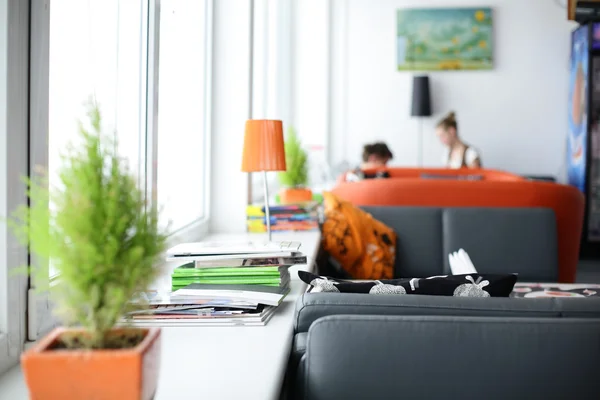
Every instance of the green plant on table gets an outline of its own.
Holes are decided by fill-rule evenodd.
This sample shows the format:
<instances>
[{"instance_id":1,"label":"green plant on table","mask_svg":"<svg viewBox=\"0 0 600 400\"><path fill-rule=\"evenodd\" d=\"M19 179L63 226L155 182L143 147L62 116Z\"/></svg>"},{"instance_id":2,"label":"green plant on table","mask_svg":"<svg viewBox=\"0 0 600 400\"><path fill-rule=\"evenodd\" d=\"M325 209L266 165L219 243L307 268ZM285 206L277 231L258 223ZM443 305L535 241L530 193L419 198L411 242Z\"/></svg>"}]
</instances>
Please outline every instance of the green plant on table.
<instances>
[{"instance_id":1,"label":"green plant on table","mask_svg":"<svg viewBox=\"0 0 600 400\"><path fill-rule=\"evenodd\" d=\"M301 141L300 141L294 128L290 127L287 134L287 139L284 144L287 170L279 173L278 176L281 184L286 187L295 188L305 187L308 182L308 164L307 166L308 157L306 152L302 147Z\"/></svg>"},{"instance_id":2,"label":"green plant on table","mask_svg":"<svg viewBox=\"0 0 600 400\"><path fill-rule=\"evenodd\" d=\"M28 180L29 206L18 208L7 223L21 242L29 246L35 260L28 269L38 282L47 282L50 260L59 274L58 284L54 288L42 287L50 290L63 321L81 327L86 333L62 345L69 347L96 348L114 348L130 346L137 343L120 343L111 330L127 311L131 299L137 291L146 290L155 278L157 257L164 251L166 236L158 227L156 210L146 205L144 194L137 186L136 180L118 154L116 141L102 132L102 119L97 104L91 102L88 107L88 124L79 123L81 144L70 147L63 157L63 164L59 174L59 185L50 188L47 177Z\"/></svg>"}]
</instances>

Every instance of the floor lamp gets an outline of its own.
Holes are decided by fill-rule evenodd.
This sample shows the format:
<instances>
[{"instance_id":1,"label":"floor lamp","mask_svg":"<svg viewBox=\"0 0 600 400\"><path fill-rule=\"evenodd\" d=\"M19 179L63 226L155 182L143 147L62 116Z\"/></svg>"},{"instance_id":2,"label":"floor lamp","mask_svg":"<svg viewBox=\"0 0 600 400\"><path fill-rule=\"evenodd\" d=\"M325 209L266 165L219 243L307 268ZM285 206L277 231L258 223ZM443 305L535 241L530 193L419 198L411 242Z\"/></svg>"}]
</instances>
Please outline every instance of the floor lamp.
<instances>
[{"instance_id":1,"label":"floor lamp","mask_svg":"<svg viewBox=\"0 0 600 400\"><path fill-rule=\"evenodd\" d=\"M419 121L418 144L418 166L423 167L423 117L431 116L431 102L430 93L429 76L413 76L412 101L411 116L417 117Z\"/></svg>"},{"instance_id":2,"label":"floor lamp","mask_svg":"<svg viewBox=\"0 0 600 400\"><path fill-rule=\"evenodd\" d=\"M263 183L265 207L266 224L269 243L271 240L271 225L269 205L269 198L267 176L267 171L286 171L286 165L282 121L278 120L248 120L245 127L245 131L242 164L242 172L263 172Z\"/></svg>"}]
</instances>

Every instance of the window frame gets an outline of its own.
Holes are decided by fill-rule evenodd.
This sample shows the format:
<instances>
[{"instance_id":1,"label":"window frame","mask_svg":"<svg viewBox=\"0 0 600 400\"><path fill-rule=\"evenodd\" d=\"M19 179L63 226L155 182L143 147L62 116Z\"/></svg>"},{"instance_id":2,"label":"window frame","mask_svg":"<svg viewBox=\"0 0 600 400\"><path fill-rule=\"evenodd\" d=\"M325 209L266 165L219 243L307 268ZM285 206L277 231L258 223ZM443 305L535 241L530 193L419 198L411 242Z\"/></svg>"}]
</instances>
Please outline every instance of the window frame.
<instances>
[{"instance_id":1,"label":"window frame","mask_svg":"<svg viewBox=\"0 0 600 400\"><path fill-rule=\"evenodd\" d=\"M7 81L0 83L0 94L5 104L0 111L0 152L3 165L0 168L3 182L0 186L3 206L0 213L6 217L14 208L27 202L26 187L21 178L28 175L28 144L29 140L28 123L29 78L28 74L29 56L29 2L16 0L0 0L0 25L7 28L0 33L0 50L6 62L0 61L0 78ZM21 274L12 275L13 269L25 265L28 261L28 251L26 246L21 246L9 232L6 223L0 225L0 252L3 256L0 261L0 296L6 296L0 303L0 375L17 363L25 341L26 319L26 297L28 282L28 276Z\"/></svg>"},{"instance_id":2,"label":"window frame","mask_svg":"<svg viewBox=\"0 0 600 400\"><path fill-rule=\"evenodd\" d=\"M157 204L157 167L158 120L159 116L158 101L159 96L158 87L159 68L160 10L161 0L139 0L143 6L142 25L145 32L144 49L146 56L145 68L142 68L141 77L145 83L141 94L143 100L145 94L145 113L141 115L143 126L140 150L139 184L143 188L147 203L151 208ZM49 98L50 0L32 1L31 8L31 32L27 23L27 33L31 35L31 62L29 66L31 86L30 101L30 131L29 166L32 172L35 165L48 169L48 152ZM204 123L204 158L203 183L204 203L203 218L194 221L171 235L166 243L170 246L186 241L197 241L202 239L208 234L210 219L210 175L211 160L210 156L211 136L211 117L213 33L212 21L214 0L206 0L206 9L205 34L206 60L204 94L205 98ZM37 293L35 282L29 282L27 315L28 319L28 329L27 340L36 341L60 323L52 313L53 305L46 293ZM51 285L59 284L58 277L49 277ZM19 3L19 0L0 0Z\"/></svg>"}]
</instances>

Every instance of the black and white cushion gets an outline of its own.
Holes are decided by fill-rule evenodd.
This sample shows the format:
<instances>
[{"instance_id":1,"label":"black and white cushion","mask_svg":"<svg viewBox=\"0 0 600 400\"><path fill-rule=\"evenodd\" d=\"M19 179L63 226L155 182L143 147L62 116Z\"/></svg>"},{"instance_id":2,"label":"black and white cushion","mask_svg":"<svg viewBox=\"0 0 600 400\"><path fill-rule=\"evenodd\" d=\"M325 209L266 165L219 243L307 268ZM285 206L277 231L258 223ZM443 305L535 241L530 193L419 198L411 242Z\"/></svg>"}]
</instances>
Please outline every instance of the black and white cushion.
<instances>
[{"instance_id":1,"label":"black and white cushion","mask_svg":"<svg viewBox=\"0 0 600 400\"><path fill-rule=\"evenodd\" d=\"M312 286L310 292L328 292L378 294L394 294L401 295L410 294L433 295L464 297L509 297L517 280L517 274L498 275L492 274L471 274L440 276L434 276L426 278L400 279L373 281L356 281L338 280L320 276L304 271L297 272L301 280Z\"/></svg>"}]
</instances>

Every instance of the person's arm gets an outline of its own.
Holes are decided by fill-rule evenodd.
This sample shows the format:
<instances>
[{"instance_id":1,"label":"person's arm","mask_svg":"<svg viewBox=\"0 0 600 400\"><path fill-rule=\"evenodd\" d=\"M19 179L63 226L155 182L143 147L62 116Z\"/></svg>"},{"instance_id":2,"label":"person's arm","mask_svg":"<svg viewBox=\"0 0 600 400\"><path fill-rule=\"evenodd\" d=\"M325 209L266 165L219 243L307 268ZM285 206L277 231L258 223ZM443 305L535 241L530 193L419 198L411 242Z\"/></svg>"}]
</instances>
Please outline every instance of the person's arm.
<instances>
[{"instance_id":1,"label":"person's arm","mask_svg":"<svg viewBox=\"0 0 600 400\"><path fill-rule=\"evenodd\" d=\"M481 168L481 158L477 150L476 150L471 147L470 147L466 150L465 157L465 164L470 168Z\"/></svg>"}]
</instances>

